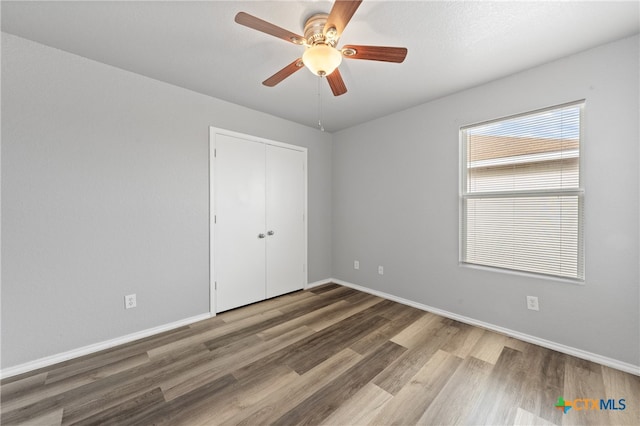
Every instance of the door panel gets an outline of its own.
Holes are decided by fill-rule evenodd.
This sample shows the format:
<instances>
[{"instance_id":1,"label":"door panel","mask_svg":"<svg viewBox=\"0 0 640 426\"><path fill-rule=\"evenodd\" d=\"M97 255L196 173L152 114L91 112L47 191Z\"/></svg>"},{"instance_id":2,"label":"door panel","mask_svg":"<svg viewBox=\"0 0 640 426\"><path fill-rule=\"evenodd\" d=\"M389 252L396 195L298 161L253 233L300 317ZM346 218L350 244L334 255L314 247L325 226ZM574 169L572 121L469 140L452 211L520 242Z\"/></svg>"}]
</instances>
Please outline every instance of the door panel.
<instances>
[{"instance_id":1,"label":"door panel","mask_svg":"<svg viewBox=\"0 0 640 426\"><path fill-rule=\"evenodd\" d=\"M274 233L266 238L266 255L267 263L266 270L267 298L304 288L306 274L304 270L305 256L304 246L305 242L304 210L305 202L304 153L299 151L275 146L266 145L266 230Z\"/></svg>"},{"instance_id":2,"label":"door panel","mask_svg":"<svg viewBox=\"0 0 640 426\"><path fill-rule=\"evenodd\" d=\"M216 313L265 299L265 250L266 238L259 238L259 234L265 233L265 144L220 134L215 135L215 209L216 219L213 272L217 286Z\"/></svg>"}]
</instances>

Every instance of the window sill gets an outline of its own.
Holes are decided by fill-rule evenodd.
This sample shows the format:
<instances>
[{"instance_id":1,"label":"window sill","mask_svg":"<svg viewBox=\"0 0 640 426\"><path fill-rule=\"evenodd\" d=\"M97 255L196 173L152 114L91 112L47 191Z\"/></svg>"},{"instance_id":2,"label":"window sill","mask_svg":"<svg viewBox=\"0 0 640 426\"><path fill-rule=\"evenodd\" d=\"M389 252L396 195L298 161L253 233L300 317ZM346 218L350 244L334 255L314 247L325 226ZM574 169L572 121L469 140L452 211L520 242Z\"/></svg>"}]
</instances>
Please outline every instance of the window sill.
<instances>
[{"instance_id":1,"label":"window sill","mask_svg":"<svg viewBox=\"0 0 640 426\"><path fill-rule=\"evenodd\" d=\"M459 266L464 268L488 271L531 278L539 279L548 281L552 281L576 285L585 285L585 279L577 279L554 276L513 270L495 267L474 264L462 262L459 262Z\"/></svg>"}]
</instances>

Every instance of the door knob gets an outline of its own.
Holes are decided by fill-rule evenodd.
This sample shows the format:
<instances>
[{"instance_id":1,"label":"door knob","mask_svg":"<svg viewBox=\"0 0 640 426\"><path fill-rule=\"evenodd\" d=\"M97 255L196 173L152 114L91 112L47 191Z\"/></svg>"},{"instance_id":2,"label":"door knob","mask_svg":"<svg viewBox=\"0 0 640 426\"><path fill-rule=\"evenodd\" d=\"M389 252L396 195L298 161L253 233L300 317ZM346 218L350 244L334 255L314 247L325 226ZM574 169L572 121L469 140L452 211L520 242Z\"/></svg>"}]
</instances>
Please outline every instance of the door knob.
<instances>
[{"instance_id":1,"label":"door knob","mask_svg":"<svg viewBox=\"0 0 640 426\"><path fill-rule=\"evenodd\" d=\"M271 230L267 232L267 235L271 236L274 235L274 231L272 230Z\"/></svg>"},{"instance_id":2,"label":"door knob","mask_svg":"<svg viewBox=\"0 0 640 426\"><path fill-rule=\"evenodd\" d=\"M259 235L258 233L258 238L263 239L261 238L265 238L265 234L261 233Z\"/></svg>"}]
</instances>

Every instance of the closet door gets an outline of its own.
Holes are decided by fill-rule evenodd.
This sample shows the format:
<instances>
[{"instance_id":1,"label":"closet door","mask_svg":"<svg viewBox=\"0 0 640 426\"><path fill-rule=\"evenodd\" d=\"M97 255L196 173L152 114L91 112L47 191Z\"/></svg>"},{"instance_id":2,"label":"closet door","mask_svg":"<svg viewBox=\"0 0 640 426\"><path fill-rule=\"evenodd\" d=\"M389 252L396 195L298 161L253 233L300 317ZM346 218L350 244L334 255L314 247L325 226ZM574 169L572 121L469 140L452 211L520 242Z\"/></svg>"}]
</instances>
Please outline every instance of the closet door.
<instances>
[{"instance_id":1,"label":"closet door","mask_svg":"<svg viewBox=\"0 0 640 426\"><path fill-rule=\"evenodd\" d=\"M270 145L266 145L266 228L267 232L266 251L266 288L267 298L302 289L306 278L305 265L305 235L304 214L306 201L305 196L305 172L304 167L305 153L296 150Z\"/></svg>"},{"instance_id":2,"label":"closet door","mask_svg":"<svg viewBox=\"0 0 640 426\"><path fill-rule=\"evenodd\" d=\"M265 246L266 239L265 230L265 144L226 135L216 134L215 139L215 230L213 268L216 285L216 313L266 299L265 278L266 259Z\"/></svg>"}]
</instances>

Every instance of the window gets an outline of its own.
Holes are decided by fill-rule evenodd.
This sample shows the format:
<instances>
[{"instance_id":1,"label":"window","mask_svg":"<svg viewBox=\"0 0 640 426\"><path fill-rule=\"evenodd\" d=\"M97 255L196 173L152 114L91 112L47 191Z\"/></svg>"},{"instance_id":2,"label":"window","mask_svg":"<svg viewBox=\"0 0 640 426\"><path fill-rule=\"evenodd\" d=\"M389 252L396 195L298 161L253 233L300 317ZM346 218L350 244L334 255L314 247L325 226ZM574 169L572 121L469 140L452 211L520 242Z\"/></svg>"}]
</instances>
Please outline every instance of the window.
<instances>
[{"instance_id":1,"label":"window","mask_svg":"<svg viewBox=\"0 0 640 426\"><path fill-rule=\"evenodd\" d=\"M461 168L460 261L464 263L583 280L584 272L582 227L583 193L580 183L580 134L583 101L461 128Z\"/></svg>"}]
</instances>

